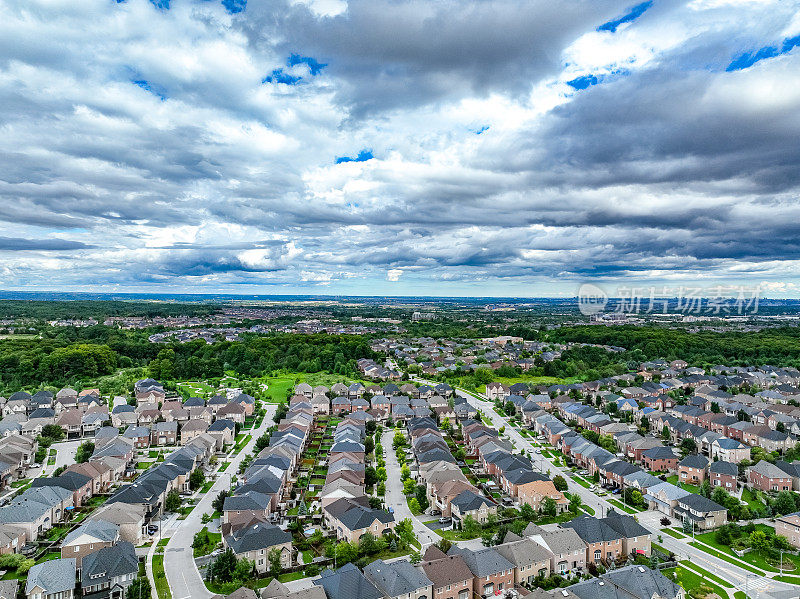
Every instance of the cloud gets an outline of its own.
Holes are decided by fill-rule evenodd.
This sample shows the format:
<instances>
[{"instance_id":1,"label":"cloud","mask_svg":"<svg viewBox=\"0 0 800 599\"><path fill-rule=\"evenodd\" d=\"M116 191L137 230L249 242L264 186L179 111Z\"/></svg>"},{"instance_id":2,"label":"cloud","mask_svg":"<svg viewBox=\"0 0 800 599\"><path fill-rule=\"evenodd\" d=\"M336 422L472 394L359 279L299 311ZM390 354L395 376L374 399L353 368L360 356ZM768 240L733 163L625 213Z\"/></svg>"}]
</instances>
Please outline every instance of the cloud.
<instances>
[{"instance_id":1,"label":"cloud","mask_svg":"<svg viewBox=\"0 0 800 599\"><path fill-rule=\"evenodd\" d=\"M608 0L562 4L533 0L349 0L251 2L183 0L157 6L147 0L108 4L102 0L54 5L43 0L7 0L0 30L0 216L1 286L8 288L68 288L298 292L323 286L327 293L526 295L570 293L580 281L768 283L775 293L796 294L800 286L800 148L800 56L795 46L796 5L776 1L631 4Z\"/></svg>"},{"instance_id":2,"label":"cloud","mask_svg":"<svg viewBox=\"0 0 800 599\"><path fill-rule=\"evenodd\" d=\"M44 251L66 251L95 248L96 246L77 241L57 239L26 239L20 238L0 237L0 251L29 251L33 250Z\"/></svg>"}]
</instances>

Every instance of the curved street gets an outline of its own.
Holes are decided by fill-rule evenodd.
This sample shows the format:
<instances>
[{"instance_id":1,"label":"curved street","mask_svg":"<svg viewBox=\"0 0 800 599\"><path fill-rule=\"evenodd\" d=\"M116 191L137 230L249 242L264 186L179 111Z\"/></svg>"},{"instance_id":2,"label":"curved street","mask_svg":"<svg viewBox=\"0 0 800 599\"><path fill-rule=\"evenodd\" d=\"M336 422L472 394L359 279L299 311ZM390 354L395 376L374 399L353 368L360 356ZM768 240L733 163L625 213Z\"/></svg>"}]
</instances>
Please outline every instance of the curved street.
<instances>
[{"instance_id":1,"label":"curved street","mask_svg":"<svg viewBox=\"0 0 800 599\"><path fill-rule=\"evenodd\" d=\"M733 591L746 591L749 597L767 599L771 594L790 591L799 592L797 586L775 580L770 577L762 577L691 546L686 542L661 533L660 518L664 515L656 511L648 511L637 514L638 521L652 533L654 541L661 534L663 540L660 544L681 559L689 560L733 584L735 588L729 591L732 597ZM495 428L505 427L505 434L517 448L526 450L536 466L543 472L550 472L551 477L560 473L568 483L569 493L578 493L584 504L593 508L597 516L601 517L614 506L588 489L574 482L571 477L570 472L554 464L535 452L536 448L526 439L502 416L496 412L492 403L488 400L482 400L457 388L456 393L467 400L471 405L482 412L485 418L489 419ZM797 594L786 593L788 597L797 597Z\"/></svg>"}]
</instances>

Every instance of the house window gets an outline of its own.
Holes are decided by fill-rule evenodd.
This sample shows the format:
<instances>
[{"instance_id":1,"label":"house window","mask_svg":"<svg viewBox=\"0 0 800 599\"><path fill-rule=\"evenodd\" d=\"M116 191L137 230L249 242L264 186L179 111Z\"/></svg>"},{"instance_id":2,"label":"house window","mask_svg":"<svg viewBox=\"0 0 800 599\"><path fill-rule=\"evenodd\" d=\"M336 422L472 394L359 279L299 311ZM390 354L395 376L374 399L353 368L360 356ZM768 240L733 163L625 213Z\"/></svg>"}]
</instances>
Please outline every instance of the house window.
<instances>
[{"instance_id":1,"label":"house window","mask_svg":"<svg viewBox=\"0 0 800 599\"><path fill-rule=\"evenodd\" d=\"M601 559L602 554L601 550L595 550L594 554L594 558L597 562L598 561Z\"/></svg>"}]
</instances>

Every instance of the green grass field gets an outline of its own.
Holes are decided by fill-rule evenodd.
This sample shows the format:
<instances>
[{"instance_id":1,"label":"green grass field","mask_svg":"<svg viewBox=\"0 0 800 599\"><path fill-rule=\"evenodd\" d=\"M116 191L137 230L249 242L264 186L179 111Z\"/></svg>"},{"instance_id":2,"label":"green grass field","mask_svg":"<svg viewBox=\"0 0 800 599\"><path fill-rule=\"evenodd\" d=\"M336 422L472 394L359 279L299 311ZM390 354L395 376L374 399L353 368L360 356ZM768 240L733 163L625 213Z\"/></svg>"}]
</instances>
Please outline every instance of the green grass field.
<instances>
[{"instance_id":1,"label":"green grass field","mask_svg":"<svg viewBox=\"0 0 800 599\"><path fill-rule=\"evenodd\" d=\"M702 587L706 587L716 594L723 598L728 596L726 591L721 587L709 580L705 580L702 575L684 566L679 566L672 568L662 570L662 574L682 587L690 597L700 597L704 595Z\"/></svg>"},{"instance_id":2,"label":"green grass field","mask_svg":"<svg viewBox=\"0 0 800 599\"><path fill-rule=\"evenodd\" d=\"M172 599L172 595L164 570L164 555L154 555L152 563L153 575L155 582L156 590L158 595L158 599Z\"/></svg>"}]
</instances>

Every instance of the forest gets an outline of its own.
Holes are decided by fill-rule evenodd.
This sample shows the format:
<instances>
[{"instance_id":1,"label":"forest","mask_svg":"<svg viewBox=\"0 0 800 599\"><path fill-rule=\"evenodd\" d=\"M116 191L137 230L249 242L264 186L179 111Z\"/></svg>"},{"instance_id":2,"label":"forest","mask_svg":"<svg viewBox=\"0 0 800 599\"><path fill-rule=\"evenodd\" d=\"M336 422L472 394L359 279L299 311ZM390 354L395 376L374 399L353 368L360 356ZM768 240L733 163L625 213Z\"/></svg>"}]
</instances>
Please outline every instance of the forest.
<instances>
[{"instance_id":1,"label":"forest","mask_svg":"<svg viewBox=\"0 0 800 599\"><path fill-rule=\"evenodd\" d=\"M680 329L653 327L640 327L628 325L608 327L602 326L579 326L558 328L539 335L549 341L562 342L569 341L620 346L630 351L637 350L644 360L663 358L668 360L682 359L695 366L701 367L720 364L730 366L768 365L800 367L800 329L787 327L766 329L756 332L718 332L710 331L690 332Z\"/></svg>"},{"instance_id":2,"label":"forest","mask_svg":"<svg viewBox=\"0 0 800 599\"><path fill-rule=\"evenodd\" d=\"M49 329L50 335L39 339L0 339L0 385L4 394L24 389L29 391L45 387L79 386L102 377L116 376L128 383L145 373L162 381L200 379L220 377L230 370L247 377L259 376L281 369L304 372L328 371L343 374L356 374L355 360L364 357L375 357L366 338L356 336L275 334L265 336L245 335L241 341L208 344L201 340L183 344L154 344L147 341L147 332L119 330L99 325L95 327ZM126 370L135 370L131 377L125 377Z\"/></svg>"},{"instance_id":3,"label":"forest","mask_svg":"<svg viewBox=\"0 0 800 599\"><path fill-rule=\"evenodd\" d=\"M149 317L186 316L205 316L219 312L219 306L210 304L133 301L99 301L85 300L63 301L27 300L12 300L2 299L0 303L0 315L4 318L23 318L41 321L61 319L85 319L94 318L100 320L107 317Z\"/></svg>"}]
</instances>

